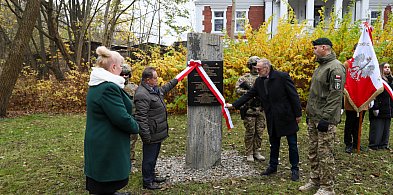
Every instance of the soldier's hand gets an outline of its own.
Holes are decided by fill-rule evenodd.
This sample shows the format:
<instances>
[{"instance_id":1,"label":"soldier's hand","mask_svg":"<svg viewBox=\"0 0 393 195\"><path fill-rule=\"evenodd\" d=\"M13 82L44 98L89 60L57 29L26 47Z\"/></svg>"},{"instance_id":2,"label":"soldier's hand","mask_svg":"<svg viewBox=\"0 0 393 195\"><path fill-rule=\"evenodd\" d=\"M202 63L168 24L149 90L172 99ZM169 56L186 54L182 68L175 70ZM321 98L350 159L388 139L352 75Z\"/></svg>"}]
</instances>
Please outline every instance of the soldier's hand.
<instances>
[{"instance_id":1,"label":"soldier's hand","mask_svg":"<svg viewBox=\"0 0 393 195\"><path fill-rule=\"evenodd\" d=\"M246 82L248 81L245 81L243 82L238 86L246 90L250 90L251 88L251 86Z\"/></svg>"},{"instance_id":2,"label":"soldier's hand","mask_svg":"<svg viewBox=\"0 0 393 195\"><path fill-rule=\"evenodd\" d=\"M317 127L318 131L322 132L326 132L328 131L329 123L330 122L328 122L323 119L321 119L318 124Z\"/></svg>"},{"instance_id":3,"label":"soldier's hand","mask_svg":"<svg viewBox=\"0 0 393 195\"><path fill-rule=\"evenodd\" d=\"M299 123L300 123L301 119L301 117L296 117L296 122Z\"/></svg>"},{"instance_id":4,"label":"soldier's hand","mask_svg":"<svg viewBox=\"0 0 393 195\"><path fill-rule=\"evenodd\" d=\"M234 106L233 105L229 103L226 103L225 106L226 108L230 108Z\"/></svg>"}]
</instances>

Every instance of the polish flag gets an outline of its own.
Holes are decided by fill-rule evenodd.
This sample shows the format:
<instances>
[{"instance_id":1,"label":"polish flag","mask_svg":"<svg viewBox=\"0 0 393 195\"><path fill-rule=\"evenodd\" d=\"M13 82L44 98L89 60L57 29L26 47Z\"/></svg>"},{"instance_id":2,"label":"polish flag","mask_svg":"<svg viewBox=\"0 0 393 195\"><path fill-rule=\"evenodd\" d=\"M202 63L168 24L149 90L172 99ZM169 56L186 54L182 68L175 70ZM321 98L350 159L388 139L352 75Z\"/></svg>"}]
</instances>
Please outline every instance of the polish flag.
<instances>
[{"instance_id":1,"label":"polish flag","mask_svg":"<svg viewBox=\"0 0 393 195\"><path fill-rule=\"evenodd\" d=\"M348 61L349 65L346 71L346 80L344 90L344 92L353 108L358 112L369 109L368 108L369 103L379 94L383 92L384 88L379 68L379 64L374 50L373 45L371 38L372 29L365 21L362 33L352 59Z\"/></svg>"}]
</instances>

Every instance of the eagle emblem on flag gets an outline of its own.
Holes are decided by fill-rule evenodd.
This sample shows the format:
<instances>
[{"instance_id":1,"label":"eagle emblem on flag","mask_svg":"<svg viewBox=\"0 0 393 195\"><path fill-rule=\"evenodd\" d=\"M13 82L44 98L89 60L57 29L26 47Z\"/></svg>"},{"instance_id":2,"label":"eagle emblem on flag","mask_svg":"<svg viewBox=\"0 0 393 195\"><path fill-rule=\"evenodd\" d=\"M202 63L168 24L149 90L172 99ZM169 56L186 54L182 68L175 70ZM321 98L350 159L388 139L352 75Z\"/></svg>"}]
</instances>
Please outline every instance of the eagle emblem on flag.
<instances>
[{"instance_id":1,"label":"eagle emblem on flag","mask_svg":"<svg viewBox=\"0 0 393 195\"><path fill-rule=\"evenodd\" d=\"M360 53L360 54L354 57L354 61L353 62L352 67L350 67L349 71L351 78L352 78L358 81L361 79L359 78L364 78L368 77L373 74L374 70L375 70L375 66L372 62L372 57L370 56L366 57L364 53Z\"/></svg>"}]
</instances>

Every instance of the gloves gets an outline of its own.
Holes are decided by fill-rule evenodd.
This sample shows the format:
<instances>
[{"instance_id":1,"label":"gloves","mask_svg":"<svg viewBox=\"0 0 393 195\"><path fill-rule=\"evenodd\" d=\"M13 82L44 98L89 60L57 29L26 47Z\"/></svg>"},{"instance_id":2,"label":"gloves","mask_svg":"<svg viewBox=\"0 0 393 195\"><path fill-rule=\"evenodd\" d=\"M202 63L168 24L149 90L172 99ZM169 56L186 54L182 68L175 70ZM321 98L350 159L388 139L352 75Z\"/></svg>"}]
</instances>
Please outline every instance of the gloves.
<instances>
[{"instance_id":1,"label":"gloves","mask_svg":"<svg viewBox=\"0 0 393 195\"><path fill-rule=\"evenodd\" d=\"M330 122L328 122L323 119L321 119L318 124L317 127L318 131L322 132L326 132L328 131L329 123Z\"/></svg>"},{"instance_id":2,"label":"gloves","mask_svg":"<svg viewBox=\"0 0 393 195\"><path fill-rule=\"evenodd\" d=\"M376 118L378 116L379 112L379 110L373 110L373 114Z\"/></svg>"},{"instance_id":3,"label":"gloves","mask_svg":"<svg viewBox=\"0 0 393 195\"><path fill-rule=\"evenodd\" d=\"M246 90L250 90L251 88L251 86L245 81L243 82L238 86Z\"/></svg>"}]
</instances>

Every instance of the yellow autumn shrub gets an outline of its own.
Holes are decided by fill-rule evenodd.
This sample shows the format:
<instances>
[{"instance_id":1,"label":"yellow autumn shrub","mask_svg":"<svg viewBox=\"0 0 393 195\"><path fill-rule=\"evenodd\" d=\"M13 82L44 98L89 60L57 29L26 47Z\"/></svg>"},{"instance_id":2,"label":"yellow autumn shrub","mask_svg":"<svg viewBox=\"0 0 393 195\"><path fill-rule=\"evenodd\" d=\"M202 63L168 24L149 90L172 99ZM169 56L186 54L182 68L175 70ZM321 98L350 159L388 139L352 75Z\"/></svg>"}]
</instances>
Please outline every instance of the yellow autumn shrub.
<instances>
[{"instance_id":1,"label":"yellow autumn shrub","mask_svg":"<svg viewBox=\"0 0 393 195\"><path fill-rule=\"evenodd\" d=\"M232 41L224 36L224 96L227 102L231 102L239 97L234 92L235 84L238 78L248 70L246 63L249 57L254 55L269 59L272 63L274 68L281 71L288 72L295 83L303 105L306 103L312 74L317 65L313 52L311 41L321 37L327 37L332 40L334 50L338 59L342 62L351 57L353 53L352 48L359 38L361 31L361 22L351 23L351 15L346 15L339 23L338 28L335 28L334 17L330 23L323 21L315 28L309 29L304 22L299 24L292 11L287 20L279 20L276 34L272 35L268 30L268 22L263 24L259 29L254 31L248 26L244 35L246 39ZM30 110L35 111L40 110L54 112L83 112L85 108L85 98L88 86L89 73L74 71L67 72L67 78L65 82L58 82L53 79L46 81L37 81L33 71L25 69L14 90L11 99L10 110ZM160 48L154 48L148 52L135 54L138 60L126 59L132 68L132 74L131 81L137 84L140 83L142 71L147 66L156 67L159 77L159 84L161 85L172 79L186 67L186 61L187 51L185 47L179 49L169 48L165 54L160 54ZM374 49L380 62L386 62L393 63L393 17L391 14L383 29L381 22L376 22L373 33ZM185 113L187 108L187 79L183 79L166 97L168 112Z\"/></svg>"},{"instance_id":2,"label":"yellow autumn shrub","mask_svg":"<svg viewBox=\"0 0 393 195\"><path fill-rule=\"evenodd\" d=\"M37 80L36 75L37 73L29 68L25 67L22 72L21 76L18 80L14 89L10 100L9 109L11 111L41 112L61 113L74 112L83 112L85 111L87 88L88 90L89 73L78 72L77 70L69 71L65 74L66 80L64 81L58 81L51 76L48 80Z\"/></svg>"}]
</instances>

